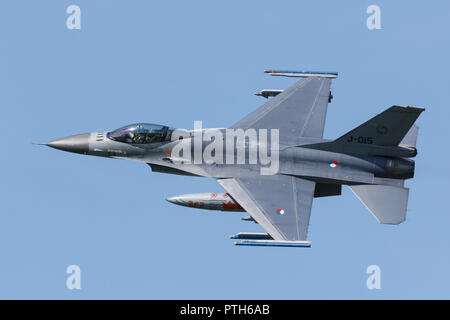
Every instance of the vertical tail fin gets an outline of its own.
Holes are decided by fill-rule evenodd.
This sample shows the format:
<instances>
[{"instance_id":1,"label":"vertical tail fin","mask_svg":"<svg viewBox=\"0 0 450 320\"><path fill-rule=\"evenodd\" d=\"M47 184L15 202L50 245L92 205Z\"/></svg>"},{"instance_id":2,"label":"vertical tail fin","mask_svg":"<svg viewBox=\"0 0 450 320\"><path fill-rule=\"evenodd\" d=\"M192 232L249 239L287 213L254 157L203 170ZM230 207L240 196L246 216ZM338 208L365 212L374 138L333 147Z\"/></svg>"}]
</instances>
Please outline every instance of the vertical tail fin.
<instances>
[{"instance_id":1,"label":"vertical tail fin","mask_svg":"<svg viewBox=\"0 0 450 320\"><path fill-rule=\"evenodd\" d=\"M383 146L395 146L399 145L410 129L418 117L425 109L423 108L404 106L393 106L337 139L335 142L340 143L348 143L371 144Z\"/></svg>"},{"instance_id":2,"label":"vertical tail fin","mask_svg":"<svg viewBox=\"0 0 450 320\"><path fill-rule=\"evenodd\" d=\"M418 134L418 127L413 125L418 117L425 109L416 107L393 106L337 139L333 141L304 145L301 147L341 153L371 156L402 157L413 157L417 155L416 143Z\"/></svg>"}]
</instances>

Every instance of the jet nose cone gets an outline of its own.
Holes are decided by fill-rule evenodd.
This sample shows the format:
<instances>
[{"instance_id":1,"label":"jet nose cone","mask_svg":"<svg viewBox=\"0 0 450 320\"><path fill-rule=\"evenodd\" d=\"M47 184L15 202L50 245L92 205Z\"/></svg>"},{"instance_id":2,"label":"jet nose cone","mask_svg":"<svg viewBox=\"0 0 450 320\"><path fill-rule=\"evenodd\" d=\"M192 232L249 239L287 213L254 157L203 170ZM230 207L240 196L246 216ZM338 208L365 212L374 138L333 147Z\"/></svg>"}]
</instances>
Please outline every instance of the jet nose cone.
<instances>
[{"instance_id":1,"label":"jet nose cone","mask_svg":"<svg viewBox=\"0 0 450 320\"><path fill-rule=\"evenodd\" d=\"M174 204L178 204L179 202L179 198L176 196L168 198L165 200L167 201Z\"/></svg>"},{"instance_id":2,"label":"jet nose cone","mask_svg":"<svg viewBox=\"0 0 450 320\"><path fill-rule=\"evenodd\" d=\"M89 141L90 133L84 134L75 135L59 139L53 140L45 144L48 146L57 149L65 151L83 154L87 154L89 150Z\"/></svg>"}]
</instances>

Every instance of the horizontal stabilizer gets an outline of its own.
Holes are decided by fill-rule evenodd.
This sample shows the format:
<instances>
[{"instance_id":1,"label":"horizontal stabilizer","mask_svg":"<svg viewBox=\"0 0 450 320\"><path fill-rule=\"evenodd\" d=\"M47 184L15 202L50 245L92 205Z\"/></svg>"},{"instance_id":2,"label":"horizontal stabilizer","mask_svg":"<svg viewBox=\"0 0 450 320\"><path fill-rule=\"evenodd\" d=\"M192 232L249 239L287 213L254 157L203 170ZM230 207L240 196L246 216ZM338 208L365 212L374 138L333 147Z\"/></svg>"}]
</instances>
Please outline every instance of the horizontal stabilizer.
<instances>
[{"instance_id":1,"label":"horizontal stabilizer","mask_svg":"<svg viewBox=\"0 0 450 320\"><path fill-rule=\"evenodd\" d=\"M386 224L398 224L402 222L406 219L406 215L409 190L408 188L396 187L384 185L351 185L350 188L359 200L364 204L377 220L379 223Z\"/></svg>"}]
</instances>

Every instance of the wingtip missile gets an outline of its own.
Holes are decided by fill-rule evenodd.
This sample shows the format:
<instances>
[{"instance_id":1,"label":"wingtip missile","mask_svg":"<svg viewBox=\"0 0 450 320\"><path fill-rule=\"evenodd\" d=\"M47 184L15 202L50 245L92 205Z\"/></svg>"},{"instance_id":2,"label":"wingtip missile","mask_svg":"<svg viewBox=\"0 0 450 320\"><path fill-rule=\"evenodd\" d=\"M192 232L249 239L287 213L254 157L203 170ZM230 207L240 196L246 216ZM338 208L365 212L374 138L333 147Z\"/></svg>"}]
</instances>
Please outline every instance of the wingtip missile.
<instances>
[{"instance_id":1,"label":"wingtip missile","mask_svg":"<svg viewBox=\"0 0 450 320\"><path fill-rule=\"evenodd\" d=\"M271 76L275 76L296 77L305 77L303 78L312 77L318 77L333 78L337 78L339 73L335 72L313 71L308 71L286 70L264 70L264 73L270 74Z\"/></svg>"},{"instance_id":2,"label":"wingtip missile","mask_svg":"<svg viewBox=\"0 0 450 320\"><path fill-rule=\"evenodd\" d=\"M239 246L262 246L269 247L267 246L278 247L293 247L310 248L311 246L311 242L307 241L293 241L273 240L243 240L239 242L234 242L234 245Z\"/></svg>"}]
</instances>

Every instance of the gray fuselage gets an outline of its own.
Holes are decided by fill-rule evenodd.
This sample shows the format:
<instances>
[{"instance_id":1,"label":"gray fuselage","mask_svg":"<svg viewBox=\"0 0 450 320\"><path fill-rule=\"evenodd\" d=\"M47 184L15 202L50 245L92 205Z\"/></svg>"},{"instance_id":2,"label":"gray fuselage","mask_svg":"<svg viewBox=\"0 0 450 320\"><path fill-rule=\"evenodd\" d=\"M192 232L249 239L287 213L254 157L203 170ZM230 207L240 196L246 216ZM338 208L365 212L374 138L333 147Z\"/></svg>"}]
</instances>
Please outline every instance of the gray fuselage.
<instances>
[{"instance_id":1,"label":"gray fuselage","mask_svg":"<svg viewBox=\"0 0 450 320\"><path fill-rule=\"evenodd\" d=\"M147 144L135 144L115 141L109 138L106 132L88 134L88 144L87 152L78 152L90 155L115 158L135 160L147 163L152 167L153 171L176 174L183 174L216 178L228 178L260 175L262 165L258 159L258 163L250 163L249 156L250 143L246 139L244 148L234 147L233 154L234 163L230 164L224 161L194 163L192 155L200 148L203 153L210 143L205 141L196 145L191 131L181 139ZM366 157L312 149L301 147L305 145L327 141L320 139L305 139L304 143L296 146L286 146L280 145L278 149L278 168L276 174L290 175L309 179L321 183L348 184L400 184L401 179L413 178L414 169L414 161L409 159L381 157ZM182 157L173 157L172 150L181 143L191 150L191 158ZM238 163L237 152L245 152L244 162ZM227 153L225 140L223 144L223 154ZM271 151L271 144L267 143L264 147ZM217 129L204 129L204 134L209 130L219 130ZM265 142L258 142L258 147L262 146ZM55 140L60 141L71 137ZM72 151L63 148L59 148L68 151Z\"/></svg>"}]
</instances>

